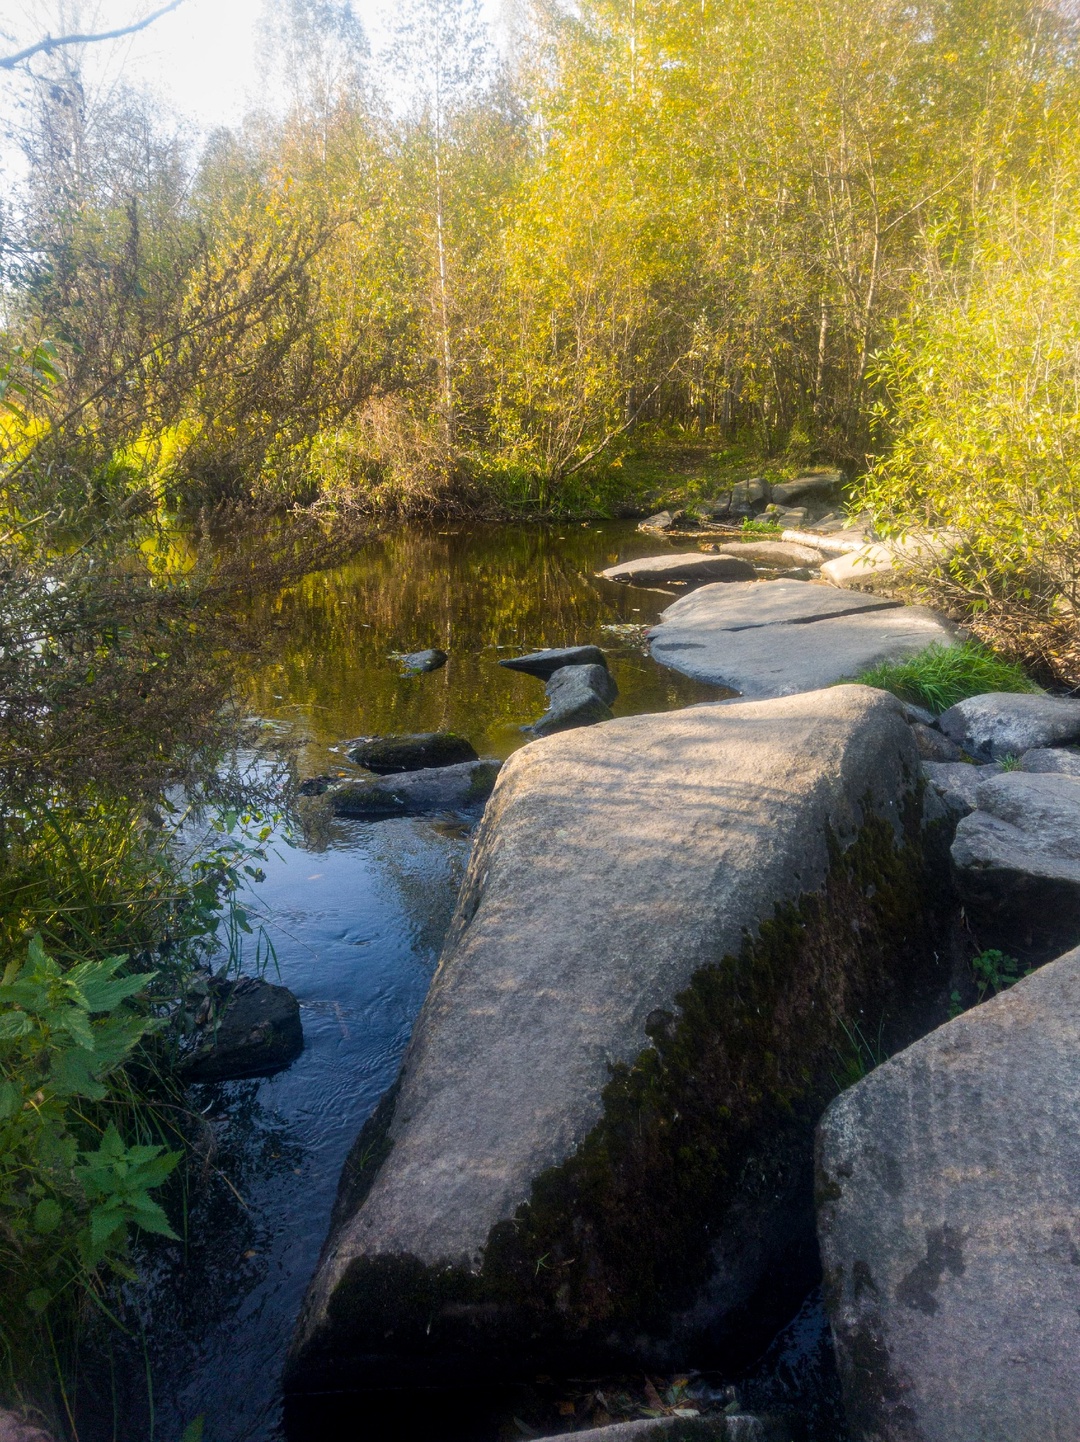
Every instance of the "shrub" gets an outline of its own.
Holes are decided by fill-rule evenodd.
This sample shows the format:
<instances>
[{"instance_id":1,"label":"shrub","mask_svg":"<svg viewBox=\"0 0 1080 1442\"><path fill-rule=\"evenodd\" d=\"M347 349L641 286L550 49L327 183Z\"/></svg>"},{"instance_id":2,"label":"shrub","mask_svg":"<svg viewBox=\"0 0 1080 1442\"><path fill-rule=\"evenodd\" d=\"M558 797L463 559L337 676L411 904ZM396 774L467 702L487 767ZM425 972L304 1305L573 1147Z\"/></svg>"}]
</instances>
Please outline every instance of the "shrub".
<instances>
[{"instance_id":1,"label":"shrub","mask_svg":"<svg viewBox=\"0 0 1080 1442\"><path fill-rule=\"evenodd\" d=\"M935 644L903 661L887 661L865 671L856 678L860 683L889 691L904 701L924 707L937 715L963 699L988 692L1033 692L1039 689L1018 665L998 657L977 641L968 641L954 646Z\"/></svg>"},{"instance_id":2,"label":"shrub","mask_svg":"<svg viewBox=\"0 0 1080 1442\"><path fill-rule=\"evenodd\" d=\"M880 398L878 420L890 437L865 485L864 500L886 536L947 529L960 542L948 558L925 562L924 579L932 596L969 616L977 633L1019 657L1042 663L1063 679L1080 679L1080 299L1080 165L1064 146L1056 181L1030 193L1004 189L984 218L968 263L959 268L949 263L958 243L954 233L942 231L914 305L875 366Z\"/></svg>"}]
</instances>

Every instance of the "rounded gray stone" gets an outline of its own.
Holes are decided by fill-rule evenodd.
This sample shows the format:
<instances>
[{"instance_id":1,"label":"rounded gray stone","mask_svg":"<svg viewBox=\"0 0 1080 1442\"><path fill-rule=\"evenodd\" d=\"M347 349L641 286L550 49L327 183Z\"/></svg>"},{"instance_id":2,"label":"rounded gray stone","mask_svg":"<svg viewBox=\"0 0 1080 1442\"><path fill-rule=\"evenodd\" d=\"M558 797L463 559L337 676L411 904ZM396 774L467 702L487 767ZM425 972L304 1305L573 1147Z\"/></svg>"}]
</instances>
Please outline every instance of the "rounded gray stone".
<instances>
[{"instance_id":1,"label":"rounded gray stone","mask_svg":"<svg viewBox=\"0 0 1080 1442\"><path fill-rule=\"evenodd\" d=\"M1052 747L1080 740L1080 700L1035 694L998 692L984 694L964 700L942 713L937 723L941 730L972 756L982 760L1001 759L1007 756L1019 757L1031 749Z\"/></svg>"}]
</instances>

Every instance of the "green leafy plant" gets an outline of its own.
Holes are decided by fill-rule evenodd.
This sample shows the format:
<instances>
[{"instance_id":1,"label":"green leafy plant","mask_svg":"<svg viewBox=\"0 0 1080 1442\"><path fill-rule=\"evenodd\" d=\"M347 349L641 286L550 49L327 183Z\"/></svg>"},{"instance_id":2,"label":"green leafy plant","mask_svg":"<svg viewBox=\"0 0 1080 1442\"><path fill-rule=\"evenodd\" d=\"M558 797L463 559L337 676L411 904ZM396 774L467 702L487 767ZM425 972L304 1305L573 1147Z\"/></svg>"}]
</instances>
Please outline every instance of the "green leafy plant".
<instances>
[{"instance_id":1,"label":"green leafy plant","mask_svg":"<svg viewBox=\"0 0 1080 1442\"><path fill-rule=\"evenodd\" d=\"M779 535L784 528L779 522L758 518L747 517L743 520L741 529L748 534L752 535L771 536Z\"/></svg>"},{"instance_id":2,"label":"green leafy plant","mask_svg":"<svg viewBox=\"0 0 1080 1442\"><path fill-rule=\"evenodd\" d=\"M1007 989L1030 973L1032 968L1025 966L1017 959L997 949L985 949L972 958L971 965L977 996L977 1005ZM959 1015L966 1009L959 991L952 991L949 1011L950 1019Z\"/></svg>"},{"instance_id":3,"label":"green leafy plant","mask_svg":"<svg viewBox=\"0 0 1080 1442\"><path fill-rule=\"evenodd\" d=\"M81 962L63 969L35 936L23 960L12 960L0 980L0 1255L8 1300L38 1314L75 1283L94 1289L102 1265L130 1276L126 1261L130 1225L167 1236L174 1235L159 1204L148 1195L172 1172L180 1157L159 1145L127 1144L107 1110L114 1101L113 1082L140 1042L160 1024L132 1002L152 978L152 974L121 974L129 959L119 956Z\"/></svg>"},{"instance_id":4,"label":"green leafy plant","mask_svg":"<svg viewBox=\"0 0 1080 1442\"><path fill-rule=\"evenodd\" d=\"M1020 666L999 657L978 642L970 640L954 646L945 646L935 643L906 660L884 662L861 673L856 679L863 684L892 692L902 700L922 706L938 715L965 698L989 692L1035 692L1039 690Z\"/></svg>"}]
</instances>

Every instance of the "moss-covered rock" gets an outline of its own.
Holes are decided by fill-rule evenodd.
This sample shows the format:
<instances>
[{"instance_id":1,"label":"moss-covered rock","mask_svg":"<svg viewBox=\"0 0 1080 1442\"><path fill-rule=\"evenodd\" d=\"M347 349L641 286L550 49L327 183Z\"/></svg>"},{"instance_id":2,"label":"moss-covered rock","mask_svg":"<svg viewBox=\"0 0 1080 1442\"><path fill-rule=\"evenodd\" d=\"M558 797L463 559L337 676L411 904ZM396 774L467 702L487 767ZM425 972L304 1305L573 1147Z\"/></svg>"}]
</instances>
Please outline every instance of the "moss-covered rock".
<instances>
[{"instance_id":1,"label":"moss-covered rock","mask_svg":"<svg viewBox=\"0 0 1080 1442\"><path fill-rule=\"evenodd\" d=\"M550 1368L745 1360L797 1304L816 1276L812 1186L813 1125L832 1096L878 1052L904 1044L940 1017L948 988L951 906L944 828L925 824L918 754L895 700L864 687L842 687L808 695L619 721L531 745L507 764L487 811L439 971L415 1034L397 1094L367 1126L347 1167L330 1236L302 1317L288 1371L288 1386L454 1384Z\"/></svg>"}]
</instances>

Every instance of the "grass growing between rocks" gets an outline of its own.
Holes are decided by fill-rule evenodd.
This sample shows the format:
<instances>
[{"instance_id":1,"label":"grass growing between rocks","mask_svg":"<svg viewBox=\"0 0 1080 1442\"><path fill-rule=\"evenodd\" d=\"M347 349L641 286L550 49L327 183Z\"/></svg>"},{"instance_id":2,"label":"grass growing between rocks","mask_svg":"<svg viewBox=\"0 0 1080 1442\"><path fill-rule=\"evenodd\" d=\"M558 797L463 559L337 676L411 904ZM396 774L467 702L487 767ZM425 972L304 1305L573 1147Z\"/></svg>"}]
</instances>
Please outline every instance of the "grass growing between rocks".
<instances>
[{"instance_id":1,"label":"grass growing between rocks","mask_svg":"<svg viewBox=\"0 0 1080 1442\"><path fill-rule=\"evenodd\" d=\"M999 657L977 641L967 641L955 646L945 646L935 643L905 661L884 662L861 673L856 679L860 683L890 692L903 701L924 707L935 714L940 714L964 699L989 692L1033 693L1041 690L1019 665Z\"/></svg>"}]
</instances>

